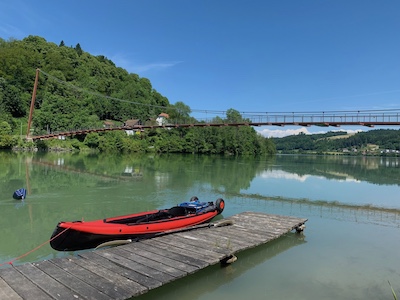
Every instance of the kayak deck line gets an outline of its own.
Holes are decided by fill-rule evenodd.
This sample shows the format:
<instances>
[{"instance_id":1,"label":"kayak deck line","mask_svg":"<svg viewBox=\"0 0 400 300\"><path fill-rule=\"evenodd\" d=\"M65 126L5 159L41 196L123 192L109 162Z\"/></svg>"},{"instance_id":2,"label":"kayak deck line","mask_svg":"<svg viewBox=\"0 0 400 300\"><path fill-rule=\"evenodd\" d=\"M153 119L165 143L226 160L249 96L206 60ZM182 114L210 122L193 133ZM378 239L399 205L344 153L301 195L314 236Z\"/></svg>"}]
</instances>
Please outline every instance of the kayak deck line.
<instances>
[{"instance_id":1,"label":"kayak deck line","mask_svg":"<svg viewBox=\"0 0 400 300\"><path fill-rule=\"evenodd\" d=\"M300 232L304 230L307 219L301 218L253 212L246 212L213 222L209 225L160 235L153 238L135 241L114 247L78 252L73 256L11 266L0 270L0 299L78 299L82 298L103 299L126 299L143 294L151 290L215 264L225 265L240 259L239 252L266 244L292 231Z\"/></svg>"}]
</instances>

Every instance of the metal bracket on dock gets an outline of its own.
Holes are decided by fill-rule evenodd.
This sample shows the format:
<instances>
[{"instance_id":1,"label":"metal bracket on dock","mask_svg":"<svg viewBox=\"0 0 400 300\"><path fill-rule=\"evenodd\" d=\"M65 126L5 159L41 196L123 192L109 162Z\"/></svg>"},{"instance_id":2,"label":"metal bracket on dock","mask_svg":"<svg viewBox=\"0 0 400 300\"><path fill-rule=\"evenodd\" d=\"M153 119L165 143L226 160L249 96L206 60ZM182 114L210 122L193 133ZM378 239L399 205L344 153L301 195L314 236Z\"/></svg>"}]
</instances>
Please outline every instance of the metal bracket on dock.
<instances>
[{"instance_id":1,"label":"metal bracket on dock","mask_svg":"<svg viewBox=\"0 0 400 300\"><path fill-rule=\"evenodd\" d=\"M220 261L221 265L222 266L226 266L233 263L237 260L237 257L233 254L231 254L229 255Z\"/></svg>"},{"instance_id":2,"label":"metal bracket on dock","mask_svg":"<svg viewBox=\"0 0 400 300\"><path fill-rule=\"evenodd\" d=\"M295 229L297 233L302 233L306 227L304 223L300 225L295 227L294 229Z\"/></svg>"}]
</instances>

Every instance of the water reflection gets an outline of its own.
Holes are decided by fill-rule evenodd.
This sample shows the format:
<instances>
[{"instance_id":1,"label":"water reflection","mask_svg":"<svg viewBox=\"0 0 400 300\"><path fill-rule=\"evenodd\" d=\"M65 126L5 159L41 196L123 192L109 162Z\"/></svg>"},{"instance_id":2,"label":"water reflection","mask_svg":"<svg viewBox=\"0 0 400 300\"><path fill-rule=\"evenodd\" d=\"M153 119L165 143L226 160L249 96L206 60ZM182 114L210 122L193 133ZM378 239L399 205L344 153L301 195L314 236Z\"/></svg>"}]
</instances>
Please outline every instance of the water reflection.
<instances>
[{"instance_id":1,"label":"water reflection","mask_svg":"<svg viewBox=\"0 0 400 300\"><path fill-rule=\"evenodd\" d=\"M341 182L363 182L381 185L400 185L399 168L399 158L371 157L319 156L277 156L262 160L251 158L242 158L183 155L166 155L160 156L138 155L117 156L105 155L79 155L67 153L31 154L20 154L0 152L1 165L0 178L8 182L5 186L9 188L8 193L18 188L27 186L30 192L30 179L35 177L34 189L39 190L41 186L47 185L48 180L53 180L55 185L59 184L59 179L70 181L69 185L76 185L75 178L83 178L86 174L85 181L106 180L156 179L160 182L165 182L167 178L172 182L174 177L179 177L182 185L191 186L200 180L221 191L230 191L239 192L250 187L255 178L295 180L301 182L308 180L325 179ZM46 175L46 184L36 181L43 178L42 174ZM66 176L56 175L62 171Z\"/></svg>"},{"instance_id":2,"label":"water reflection","mask_svg":"<svg viewBox=\"0 0 400 300\"><path fill-rule=\"evenodd\" d=\"M312 177L312 175L306 174L308 175L300 175L292 173L287 172L283 170L267 170L262 172L258 175L262 178L267 179L282 179L295 180L300 182L304 182ZM337 181L357 182L361 182L361 181L354 178L349 175L344 173L334 172L328 172L326 173L334 176L337 177ZM321 176L314 176L322 179L325 177Z\"/></svg>"},{"instance_id":3,"label":"water reflection","mask_svg":"<svg viewBox=\"0 0 400 300\"><path fill-rule=\"evenodd\" d=\"M275 165L267 165L266 170L272 169L277 170L281 170L290 174L295 174L300 177L310 175L317 176L321 176L327 179L342 180L350 179L359 182L366 182L381 185L400 185L400 178L398 174L400 162L400 158L396 157L378 157L348 156L319 156L295 155L291 156L285 155L275 157Z\"/></svg>"}]
</instances>

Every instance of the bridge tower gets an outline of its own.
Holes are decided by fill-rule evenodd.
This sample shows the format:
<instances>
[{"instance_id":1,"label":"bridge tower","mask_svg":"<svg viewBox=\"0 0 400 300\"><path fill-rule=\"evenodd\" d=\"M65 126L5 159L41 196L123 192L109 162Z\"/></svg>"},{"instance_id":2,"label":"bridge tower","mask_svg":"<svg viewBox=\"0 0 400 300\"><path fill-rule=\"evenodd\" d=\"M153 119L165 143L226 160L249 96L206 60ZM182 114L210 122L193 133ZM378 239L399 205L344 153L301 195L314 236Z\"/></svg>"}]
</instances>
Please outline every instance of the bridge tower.
<instances>
[{"instance_id":1,"label":"bridge tower","mask_svg":"<svg viewBox=\"0 0 400 300\"><path fill-rule=\"evenodd\" d=\"M32 96L29 115L28 121L27 132L26 137L28 141L33 139L30 136L30 132L32 117L33 111L34 109L34 105L36 97L37 88L39 76L40 69L37 68L36 70L36 74Z\"/></svg>"}]
</instances>

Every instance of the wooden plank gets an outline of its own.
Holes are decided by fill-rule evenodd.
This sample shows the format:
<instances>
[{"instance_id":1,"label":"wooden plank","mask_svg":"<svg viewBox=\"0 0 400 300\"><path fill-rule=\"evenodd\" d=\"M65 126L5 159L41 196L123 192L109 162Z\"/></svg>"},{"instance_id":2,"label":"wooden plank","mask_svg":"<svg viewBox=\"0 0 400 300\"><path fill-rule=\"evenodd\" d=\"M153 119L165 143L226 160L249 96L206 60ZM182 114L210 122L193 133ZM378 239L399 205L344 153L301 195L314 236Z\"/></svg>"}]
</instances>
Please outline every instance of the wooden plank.
<instances>
[{"instance_id":1,"label":"wooden plank","mask_svg":"<svg viewBox=\"0 0 400 300\"><path fill-rule=\"evenodd\" d=\"M213 246L209 244L208 246L203 243L199 241L193 240L186 238L181 237L176 234L167 236L161 238L161 241L176 246L176 247L189 250L193 255L200 255L203 257L208 257L214 263L218 263L223 256L224 256L226 251L221 252L221 249L216 248L214 249L209 249Z\"/></svg>"},{"instance_id":2,"label":"wooden plank","mask_svg":"<svg viewBox=\"0 0 400 300\"><path fill-rule=\"evenodd\" d=\"M248 233L261 236L268 240L274 239L282 234L282 232L281 231L277 232L276 230L272 230L266 226L263 227L252 224L236 224L235 222L234 228L244 234ZM285 230L283 233L289 232L291 230Z\"/></svg>"},{"instance_id":3,"label":"wooden plank","mask_svg":"<svg viewBox=\"0 0 400 300\"><path fill-rule=\"evenodd\" d=\"M264 241L269 240L271 235L265 232L258 232L246 230L240 227L235 225L231 225L230 227L224 228L215 228L216 233L219 235L225 235L225 236L233 238L237 236L240 236L241 240L246 241L252 242L253 241L260 241L260 242Z\"/></svg>"},{"instance_id":4,"label":"wooden plank","mask_svg":"<svg viewBox=\"0 0 400 300\"><path fill-rule=\"evenodd\" d=\"M187 262L188 264L193 265L199 268L200 269L204 268L210 265L207 261L207 259L202 259L198 257L193 257L192 253L188 250L177 248L168 244L162 242L157 239L154 239L150 240L143 240L139 242L149 247L151 249L155 251L166 251L171 256L180 256L179 260L183 262Z\"/></svg>"},{"instance_id":5,"label":"wooden plank","mask_svg":"<svg viewBox=\"0 0 400 300\"><path fill-rule=\"evenodd\" d=\"M220 228L216 228L216 232L220 234L220 235L224 235L233 239L235 236L240 237L240 239L244 242L249 243L266 242L276 237L276 234L265 231L255 230L254 229L250 230L247 228L239 227L239 226L235 224L230 228L224 229Z\"/></svg>"},{"instance_id":6,"label":"wooden plank","mask_svg":"<svg viewBox=\"0 0 400 300\"><path fill-rule=\"evenodd\" d=\"M287 216L283 216L267 214L251 212L246 212L230 217L237 221L235 222L246 224L262 224L269 227L273 229L278 229L282 230L292 229L300 224L302 224L308 220L306 219L302 219L294 217Z\"/></svg>"},{"instance_id":7,"label":"wooden plank","mask_svg":"<svg viewBox=\"0 0 400 300\"><path fill-rule=\"evenodd\" d=\"M173 239L173 235L169 235L169 236L160 237L159 236L155 242L160 242L167 245L171 250L172 248L176 249L171 251L183 252L186 255L190 255L195 258L198 259L205 261L208 265L219 263L220 259L220 255L214 252L211 252L205 253L201 251L197 248L193 246L184 244L180 241L176 241Z\"/></svg>"},{"instance_id":8,"label":"wooden plank","mask_svg":"<svg viewBox=\"0 0 400 300\"><path fill-rule=\"evenodd\" d=\"M246 216L242 216L244 217L240 219L240 222L236 222L243 227L251 228L254 230L265 231L271 234L278 235L291 231L295 228L303 224L308 220L304 219L293 219L286 221L285 220L275 221L271 219L267 220L269 222L262 222L260 218L259 220L256 218L247 216L249 219L246 220Z\"/></svg>"},{"instance_id":9,"label":"wooden plank","mask_svg":"<svg viewBox=\"0 0 400 300\"><path fill-rule=\"evenodd\" d=\"M34 284L29 279L24 276L13 267L2 269L0 271L0 276L18 295L24 299L42 299L44 300L49 299L53 299L49 295L39 288Z\"/></svg>"},{"instance_id":10,"label":"wooden plank","mask_svg":"<svg viewBox=\"0 0 400 300\"><path fill-rule=\"evenodd\" d=\"M236 223L227 228L226 227L226 232L234 234L235 233L237 233L243 236L247 236L251 237L255 239L266 240L273 238L274 234L272 234L265 230L261 230L253 228L251 231L248 228Z\"/></svg>"},{"instance_id":11,"label":"wooden plank","mask_svg":"<svg viewBox=\"0 0 400 300\"><path fill-rule=\"evenodd\" d=\"M35 268L35 264L24 264L15 267L18 271L26 277L30 279L33 283L39 287L48 294L55 299L72 299L78 296L69 288L61 284L45 273L41 270L36 267Z\"/></svg>"},{"instance_id":12,"label":"wooden plank","mask_svg":"<svg viewBox=\"0 0 400 300\"><path fill-rule=\"evenodd\" d=\"M182 262L178 259L182 256L174 255L174 253L163 251L158 252L153 249L155 247L148 247L138 241L137 243L131 243L133 244L123 246L123 249L152 260L158 262L162 263L168 266L173 267L184 272L188 274L192 273L198 270L199 268L184 262Z\"/></svg>"},{"instance_id":13,"label":"wooden plank","mask_svg":"<svg viewBox=\"0 0 400 300\"><path fill-rule=\"evenodd\" d=\"M94 288L71 274L58 267L50 261L44 261L35 265L49 275L58 281L62 284L72 289L76 293L87 299L102 300L107 300L112 298ZM31 299L36 299L34 298L28 298Z\"/></svg>"},{"instance_id":14,"label":"wooden plank","mask_svg":"<svg viewBox=\"0 0 400 300\"><path fill-rule=\"evenodd\" d=\"M118 273L101 265L97 264L93 261L89 259L85 259L80 257L74 257L70 259L75 263L86 269L103 277L112 282L120 289L126 290L130 295L130 297L140 295L148 291L148 288L128 278L123 276Z\"/></svg>"},{"instance_id":15,"label":"wooden plank","mask_svg":"<svg viewBox=\"0 0 400 300\"><path fill-rule=\"evenodd\" d=\"M191 244L191 239L202 240L208 249L210 246L209 241L214 241L218 246L230 251L233 253L257 246L279 237L288 232L293 226L293 224L300 224L306 221L306 219L291 218L283 219L284 222L278 222L278 226L284 229L274 227L280 217L272 216L272 218L266 219L264 214L254 213L245 214L239 220L248 219L244 223L246 227L241 228L235 223L233 225L222 227L215 227L205 230L180 233L175 236L178 236L188 238L187 242ZM291 222L289 225L287 219ZM272 225L272 230L270 229Z\"/></svg>"},{"instance_id":16,"label":"wooden plank","mask_svg":"<svg viewBox=\"0 0 400 300\"><path fill-rule=\"evenodd\" d=\"M252 229L263 230L271 232L280 232L282 229L282 220L267 219L259 218L255 217L257 216L252 216L244 215L239 218L232 217L234 221L235 219L235 223L239 224L247 228ZM286 222L283 224L287 224Z\"/></svg>"},{"instance_id":17,"label":"wooden plank","mask_svg":"<svg viewBox=\"0 0 400 300\"><path fill-rule=\"evenodd\" d=\"M159 248L157 244L152 243L151 246L142 241L135 243L131 244L134 248L136 252L138 248L139 249L149 254L146 255L156 255L155 258L156 259L159 257L169 259L166 261L171 261L171 263L175 262L179 264L175 265L180 269L189 273L195 272L200 269L204 262L182 254L183 253L178 253L165 249ZM127 244L127 249L130 249Z\"/></svg>"},{"instance_id":18,"label":"wooden plank","mask_svg":"<svg viewBox=\"0 0 400 300\"><path fill-rule=\"evenodd\" d=\"M172 266L168 266L168 265L158 261L150 259L144 256L141 256L133 252L125 250L124 249L123 247L115 247L112 251L112 252L122 256L133 261L138 262L143 265L150 268L157 270L163 273L168 274L176 278L180 278L188 274L186 272L178 269Z\"/></svg>"},{"instance_id":19,"label":"wooden plank","mask_svg":"<svg viewBox=\"0 0 400 300\"><path fill-rule=\"evenodd\" d=\"M236 250L234 249L240 249L249 245L249 241L245 237L240 235L237 233L229 234L226 228L210 228L210 230L204 231L195 232L191 233L191 237L196 239L200 243L204 244L204 247L209 248L220 253L226 254L230 254ZM177 236L191 238L187 235L181 234Z\"/></svg>"},{"instance_id":20,"label":"wooden plank","mask_svg":"<svg viewBox=\"0 0 400 300\"><path fill-rule=\"evenodd\" d=\"M1 277L0 279L0 299L5 300L19 300L24 299L18 295Z\"/></svg>"},{"instance_id":21,"label":"wooden plank","mask_svg":"<svg viewBox=\"0 0 400 300\"><path fill-rule=\"evenodd\" d=\"M125 299L130 297L131 293L127 291L110 281L102 277L97 274L90 271L76 264L70 259L62 259L58 258L51 260L51 262L66 272L67 272L79 279L113 299Z\"/></svg>"},{"instance_id":22,"label":"wooden plank","mask_svg":"<svg viewBox=\"0 0 400 300\"><path fill-rule=\"evenodd\" d=\"M275 236L278 236L285 232L290 231L295 227L304 223L307 219L295 219L291 218L287 220L279 220L274 217L265 220L258 215L253 216L244 214L239 216L237 215L232 217L235 223L235 225L240 226L249 230L266 231Z\"/></svg>"},{"instance_id":23,"label":"wooden plank","mask_svg":"<svg viewBox=\"0 0 400 300\"><path fill-rule=\"evenodd\" d=\"M214 248L219 247L225 251L223 252L232 254L236 252L244 250L259 245L268 241L274 238L274 235L269 234L269 235L264 234L264 238L259 235L252 235L250 229L239 231L241 230L235 230L235 225L229 225L231 226L222 227L210 228L210 230L201 231L193 233L193 237L195 237L200 240L206 245L208 245L207 243L211 241L214 243Z\"/></svg>"},{"instance_id":24,"label":"wooden plank","mask_svg":"<svg viewBox=\"0 0 400 300\"><path fill-rule=\"evenodd\" d=\"M80 253L79 256L110 270L113 272L117 273L124 277L137 283L149 289L153 289L161 286L162 284L160 281L148 276L142 274L124 266L117 262L110 260L104 256L98 255L99 251L94 252L88 252Z\"/></svg>"},{"instance_id":25,"label":"wooden plank","mask_svg":"<svg viewBox=\"0 0 400 300\"><path fill-rule=\"evenodd\" d=\"M166 273L160 271L156 269L151 268L143 264L139 261L133 261L115 253L110 251L100 251L96 254L98 254L127 268L129 268L148 277L154 278L159 281L163 284L171 281L175 279L175 277Z\"/></svg>"},{"instance_id":26,"label":"wooden plank","mask_svg":"<svg viewBox=\"0 0 400 300\"><path fill-rule=\"evenodd\" d=\"M214 252L219 254L218 258L221 259L232 254L236 250L241 248L242 242L236 239L232 240L223 235L218 237L214 234L197 233L193 233L192 237L184 236L178 236L175 238L180 238L188 244L198 248L198 249L202 251L206 251L209 249Z\"/></svg>"},{"instance_id":27,"label":"wooden plank","mask_svg":"<svg viewBox=\"0 0 400 300\"><path fill-rule=\"evenodd\" d=\"M275 232L271 232L268 228L255 228L253 227L250 232L248 225L247 227L242 225L243 224L233 224L234 228L243 234L246 235L247 233L257 235L264 238L265 240L269 240L274 239L278 236L280 235Z\"/></svg>"}]
</instances>

